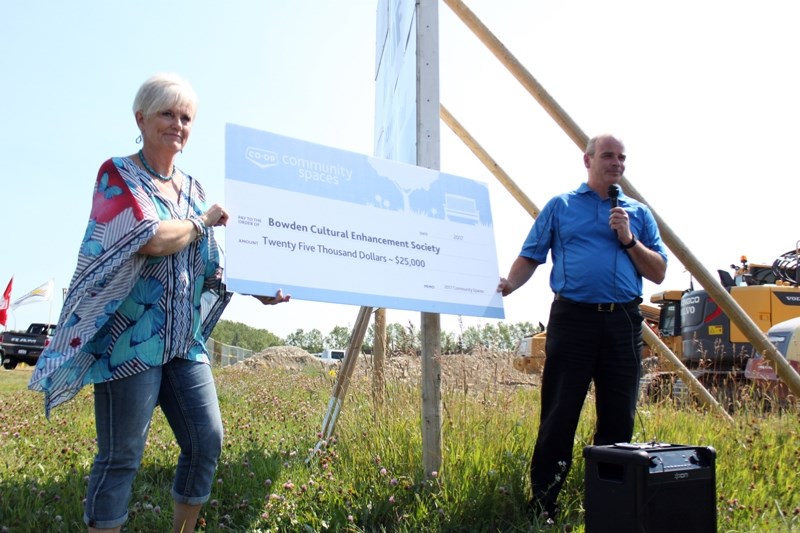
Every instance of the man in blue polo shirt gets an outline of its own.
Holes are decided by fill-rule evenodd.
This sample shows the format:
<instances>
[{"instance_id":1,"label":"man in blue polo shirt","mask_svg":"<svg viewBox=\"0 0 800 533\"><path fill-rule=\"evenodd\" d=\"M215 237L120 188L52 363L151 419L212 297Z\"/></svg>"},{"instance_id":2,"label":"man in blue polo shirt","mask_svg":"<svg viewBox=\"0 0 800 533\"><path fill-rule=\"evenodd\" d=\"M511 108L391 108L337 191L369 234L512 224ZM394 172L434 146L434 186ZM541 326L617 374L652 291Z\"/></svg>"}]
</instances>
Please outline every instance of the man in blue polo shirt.
<instances>
[{"instance_id":1,"label":"man in blue polo shirt","mask_svg":"<svg viewBox=\"0 0 800 533\"><path fill-rule=\"evenodd\" d=\"M546 362L542 376L540 426L531 463L532 509L550 518L556 516L558 495L571 466L574 438L581 411L590 383L594 380L597 423L593 440L596 446L630 441L633 434L642 345L640 304L643 277L659 285L665 277L667 256L653 215L645 205L620 193L617 184L623 175L626 157L623 142L610 135L601 135L590 139L583 158L589 179L576 190L552 198L541 211L507 277L500 280L497 290L506 297L529 280L537 266L545 262L549 251L553 262L549 285L555 294L547 327Z\"/></svg>"}]
</instances>

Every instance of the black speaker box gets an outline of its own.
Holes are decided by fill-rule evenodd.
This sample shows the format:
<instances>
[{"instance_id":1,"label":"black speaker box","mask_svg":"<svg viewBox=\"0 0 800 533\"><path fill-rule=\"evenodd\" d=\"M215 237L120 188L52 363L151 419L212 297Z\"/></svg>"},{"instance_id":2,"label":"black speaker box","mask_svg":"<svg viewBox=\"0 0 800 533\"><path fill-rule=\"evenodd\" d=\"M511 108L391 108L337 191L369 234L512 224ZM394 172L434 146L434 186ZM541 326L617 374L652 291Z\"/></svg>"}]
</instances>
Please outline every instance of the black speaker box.
<instances>
[{"instance_id":1,"label":"black speaker box","mask_svg":"<svg viewBox=\"0 0 800 533\"><path fill-rule=\"evenodd\" d=\"M583 451L585 462L585 533L716 533L715 449L711 447L702 447L650 442L641 444L620 443L606 446L586 446Z\"/></svg>"}]
</instances>

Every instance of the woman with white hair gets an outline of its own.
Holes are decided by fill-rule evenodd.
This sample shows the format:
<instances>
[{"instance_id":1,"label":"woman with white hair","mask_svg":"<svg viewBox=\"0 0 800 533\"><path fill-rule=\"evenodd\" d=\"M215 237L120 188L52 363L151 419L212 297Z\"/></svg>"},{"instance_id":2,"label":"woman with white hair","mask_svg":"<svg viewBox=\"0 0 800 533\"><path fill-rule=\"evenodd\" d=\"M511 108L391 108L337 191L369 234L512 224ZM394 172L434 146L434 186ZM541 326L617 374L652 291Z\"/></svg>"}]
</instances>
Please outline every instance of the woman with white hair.
<instances>
[{"instance_id":1,"label":"woman with white hair","mask_svg":"<svg viewBox=\"0 0 800 533\"><path fill-rule=\"evenodd\" d=\"M88 226L80 248L76 271L70 284L54 339L39 359L29 387L45 394L45 412L75 396L83 386L93 384L98 449L89 479L83 518L90 531L119 531L127 519L132 484L142 458L153 411L159 404L181 449L172 488L175 505L173 531L194 532L201 505L208 500L224 434L206 341L231 296L221 282L221 268L213 228L226 225L230 214L219 204L207 205L203 188L197 180L177 167L175 160L189 140L198 100L189 83L174 74L158 74L145 81L134 98L133 111L140 134L141 150L127 157L114 157L100 165ZM273 297L259 297L263 303L274 304L289 300L280 291Z\"/></svg>"}]
</instances>

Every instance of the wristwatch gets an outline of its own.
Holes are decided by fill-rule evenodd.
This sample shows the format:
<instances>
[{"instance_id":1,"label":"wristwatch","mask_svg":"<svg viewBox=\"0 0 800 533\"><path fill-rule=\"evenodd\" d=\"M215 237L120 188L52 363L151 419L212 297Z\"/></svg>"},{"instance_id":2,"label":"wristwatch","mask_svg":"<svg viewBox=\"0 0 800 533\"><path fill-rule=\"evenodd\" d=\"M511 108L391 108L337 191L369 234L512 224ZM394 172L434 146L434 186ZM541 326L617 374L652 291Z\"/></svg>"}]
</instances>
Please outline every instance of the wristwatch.
<instances>
[{"instance_id":1,"label":"wristwatch","mask_svg":"<svg viewBox=\"0 0 800 533\"><path fill-rule=\"evenodd\" d=\"M625 250L629 249L635 246L637 242L636 238L633 234L632 237L631 241L627 244L621 245L621 248Z\"/></svg>"}]
</instances>

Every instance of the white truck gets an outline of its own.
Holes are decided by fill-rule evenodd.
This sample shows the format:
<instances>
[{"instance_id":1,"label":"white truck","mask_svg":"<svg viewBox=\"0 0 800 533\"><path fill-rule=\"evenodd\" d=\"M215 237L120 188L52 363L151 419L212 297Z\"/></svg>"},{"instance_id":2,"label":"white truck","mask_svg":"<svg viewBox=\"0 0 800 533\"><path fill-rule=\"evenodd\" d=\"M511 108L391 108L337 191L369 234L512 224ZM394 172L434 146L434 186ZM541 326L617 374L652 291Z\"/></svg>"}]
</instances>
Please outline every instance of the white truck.
<instances>
[{"instance_id":1,"label":"white truck","mask_svg":"<svg viewBox=\"0 0 800 533\"><path fill-rule=\"evenodd\" d=\"M325 348L322 353L313 354L324 362L338 362L344 359L346 350L342 349L333 349Z\"/></svg>"}]
</instances>

